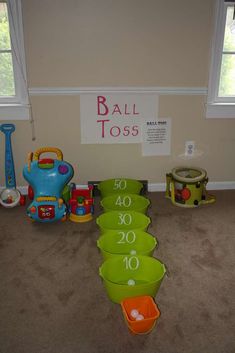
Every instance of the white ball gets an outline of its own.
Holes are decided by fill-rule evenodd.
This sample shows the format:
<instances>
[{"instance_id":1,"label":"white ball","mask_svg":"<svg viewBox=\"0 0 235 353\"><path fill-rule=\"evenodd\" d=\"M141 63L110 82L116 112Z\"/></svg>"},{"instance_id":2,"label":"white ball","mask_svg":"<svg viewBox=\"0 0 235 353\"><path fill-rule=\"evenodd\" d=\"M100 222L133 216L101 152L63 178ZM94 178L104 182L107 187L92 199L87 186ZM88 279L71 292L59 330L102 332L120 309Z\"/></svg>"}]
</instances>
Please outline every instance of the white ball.
<instances>
[{"instance_id":1,"label":"white ball","mask_svg":"<svg viewBox=\"0 0 235 353\"><path fill-rule=\"evenodd\" d=\"M135 285L135 281L133 279L129 279L127 283L129 286L134 286Z\"/></svg>"},{"instance_id":2,"label":"white ball","mask_svg":"<svg viewBox=\"0 0 235 353\"><path fill-rule=\"evenodd\" d=\"M139 313L140 312L136 309L132 309L130 313L130 315L131 317L136 319L138 317Z\"/></svg>"},{"instance_id":3,"label":"white ball","mask_svg":"<svg viewBox=\"0 0 235 353\"><path fill-rule=\"evenodd\" d=\"M132 255L136 255L136 250L131 250L130 253Z\"/></svg>"},{"instance_id":4,"label":"white ball","mask_svg":"<svg viewBox=\"0 0 235 353\"><path fill-rule=\"evenodd\" d=\"M144 319L144 316L141 314L139 314L136 318L137 321L140 321Z\"/></svg>"}]
</instances>

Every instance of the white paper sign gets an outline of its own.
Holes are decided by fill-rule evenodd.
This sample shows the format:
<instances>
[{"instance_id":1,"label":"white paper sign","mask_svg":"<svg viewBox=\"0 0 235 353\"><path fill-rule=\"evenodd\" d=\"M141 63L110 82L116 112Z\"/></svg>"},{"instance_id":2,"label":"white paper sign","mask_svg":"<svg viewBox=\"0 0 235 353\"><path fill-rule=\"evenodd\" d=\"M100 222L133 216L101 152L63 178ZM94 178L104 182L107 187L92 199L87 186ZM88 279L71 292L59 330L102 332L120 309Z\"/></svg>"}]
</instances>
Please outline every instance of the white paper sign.
<instances>
[{"instance_id":1,"label":"white paper sign","mask_svg":"<svg viewBox=\"0 0 235 353\"><path fill-rule=\"evenodd\" d=\"M142 152L143 156L171 155L171 118L159 118L158 120L152 119L146 120L143 125L142 130L142 138L143 136L142 145Z\"/></svg>"},{"instance_id":2,"label":"white paper sign","mask_svg":"<svg viewBox=\"0 0 235 353\"><path fill-rule=\"evenodd\" d=\"M81 137L81 143L86 144L90 144L107 143L111 144L115 143L140 143L142 140L142 128L143 122L150 116L157 118L158 108L158 96L155 94L126 94L120 93L110 94L99 93L95 94L81 94L80 99Z\"/></svg>"}]
</instances>

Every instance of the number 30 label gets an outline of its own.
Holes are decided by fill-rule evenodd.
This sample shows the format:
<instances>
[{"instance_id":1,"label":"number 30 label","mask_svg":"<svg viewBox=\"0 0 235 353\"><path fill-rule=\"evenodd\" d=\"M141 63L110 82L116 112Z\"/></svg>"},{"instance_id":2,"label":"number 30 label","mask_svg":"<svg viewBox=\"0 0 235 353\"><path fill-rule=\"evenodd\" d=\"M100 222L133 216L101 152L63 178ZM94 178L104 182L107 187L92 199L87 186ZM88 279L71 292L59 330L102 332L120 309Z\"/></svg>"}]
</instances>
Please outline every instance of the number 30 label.
<instances>
[{"instance_id":1,"label":"number 30 label","mask_svg":"<svg viewBox=\"0 0 235 353\"><path fill-rule=\"evenodd\" d=\"M117 224L122 225L130 225L132 222L132 218L131 214L125 213L120 213L119 216L119 223Z\"/></svg>"}]
</instances>

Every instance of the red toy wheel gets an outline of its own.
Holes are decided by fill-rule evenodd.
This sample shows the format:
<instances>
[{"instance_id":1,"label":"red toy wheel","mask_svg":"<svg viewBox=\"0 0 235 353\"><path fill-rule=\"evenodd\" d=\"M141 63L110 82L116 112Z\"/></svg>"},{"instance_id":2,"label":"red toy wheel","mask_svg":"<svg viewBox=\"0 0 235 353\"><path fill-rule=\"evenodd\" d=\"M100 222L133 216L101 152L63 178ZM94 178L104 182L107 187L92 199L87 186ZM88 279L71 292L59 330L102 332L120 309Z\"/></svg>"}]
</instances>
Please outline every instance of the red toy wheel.
<instances>
[{"instance_id":1,"label":"red toy wheel","mask_svg":"<svg viewBox=\"0 0 235 353\"><path fill-rule=\"evenodd\" d=\"M32 187L31 186L30 184L28 187L28 196L30 200L33 200L34 196L34 192Z\"/></svg>"},{"instance_id":2,"label":"red toy wheel","mask_svg":"<svg viewBox=\"0 0 235 353\"><path fill-rule=\"evenodd\" d=\"M25 195L21 195L20 198L19 202L20 206L24 206L26 203L26 196Z\"/></svg>"}]
</instances>

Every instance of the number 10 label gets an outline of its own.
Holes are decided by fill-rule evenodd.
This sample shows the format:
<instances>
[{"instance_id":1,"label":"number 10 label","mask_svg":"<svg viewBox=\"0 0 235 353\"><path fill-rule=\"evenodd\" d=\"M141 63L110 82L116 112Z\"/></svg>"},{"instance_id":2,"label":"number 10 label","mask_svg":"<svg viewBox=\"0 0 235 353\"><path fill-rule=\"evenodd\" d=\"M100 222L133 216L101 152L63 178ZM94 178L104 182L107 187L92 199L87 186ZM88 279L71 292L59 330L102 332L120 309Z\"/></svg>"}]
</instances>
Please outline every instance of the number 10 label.
<instances>
[{"instance_id":1,"label":"number 10 label","mask_svg":"<svg viewBox=\"0 0 235 353\"><path fill-rule=\"evenodd\" d=\"M138 257L134 256L130 257L124 257L123 261L125 265L125 269L128 270L136 270L138 269L140 264L139 261Z\"/></svg>"}]
</instances>

